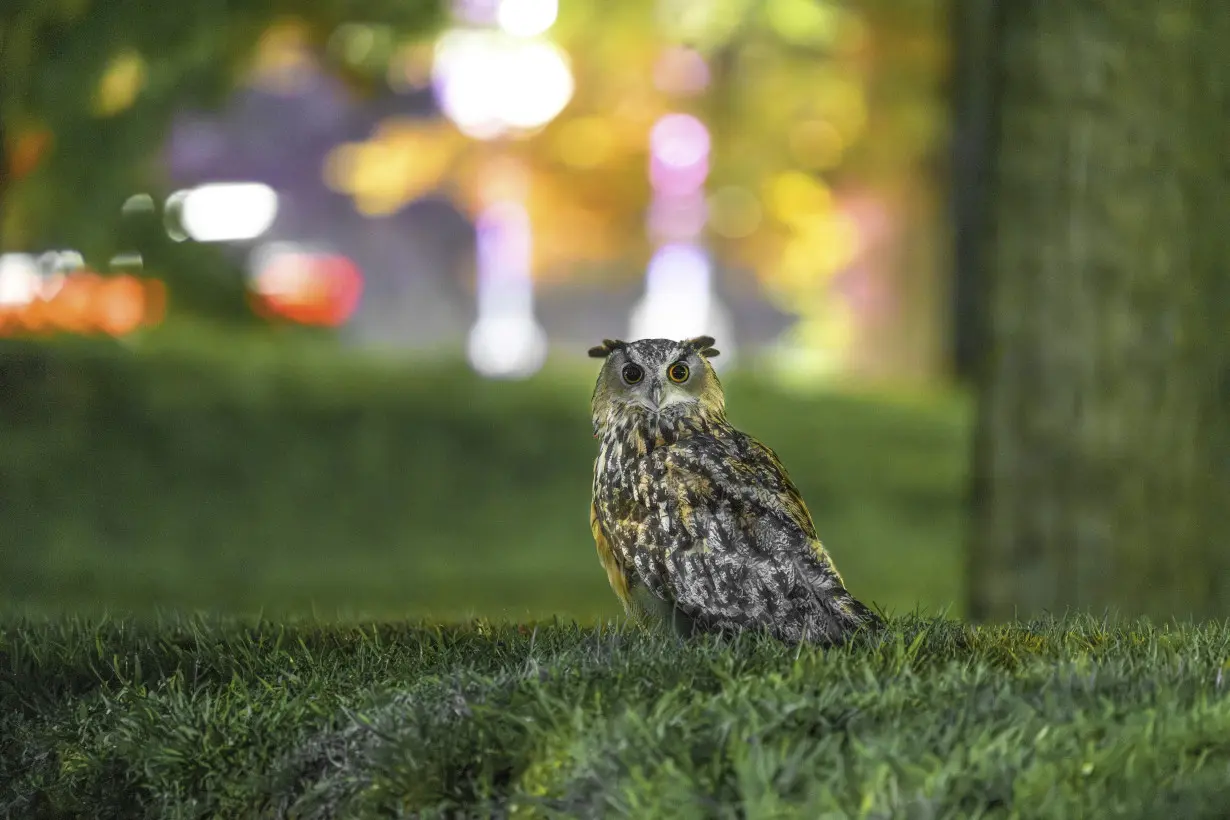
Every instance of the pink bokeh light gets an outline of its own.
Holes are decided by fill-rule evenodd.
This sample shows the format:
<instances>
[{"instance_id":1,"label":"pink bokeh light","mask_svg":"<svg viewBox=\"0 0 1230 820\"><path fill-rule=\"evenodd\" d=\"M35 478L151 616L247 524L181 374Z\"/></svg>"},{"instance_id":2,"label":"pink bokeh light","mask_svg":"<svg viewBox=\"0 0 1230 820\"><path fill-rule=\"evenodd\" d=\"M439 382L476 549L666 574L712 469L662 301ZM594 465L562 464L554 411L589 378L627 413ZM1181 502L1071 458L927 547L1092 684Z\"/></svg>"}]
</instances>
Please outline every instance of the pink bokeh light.
<instances>
[{"instance_id":1,"label":"pink bokeh light","mask_svg":"<svg viewBox=\"0 0 1230 820\"><path fill-rule=\"evenodd\" d=\"M665 50L655 64L653 74L655 86L661 91L676 96L691 96L703 92L710 82L710 71L702 55L694 49L682 47L672 47Z\"/></svg>"},{"instance_id":2,"label":"pink bokeh light","mask_svg":"<svg viewBox=\"0 0 1230 820\"><path fill-rule=\"evenodd\" d=\"M710 149L710 136L707 128L700 120L689 114L676 113L663 116L653 127L650 136L650 148L652 156L665 165L680 169L694 166L707 161Z\"/></svg>"}]
</instances>

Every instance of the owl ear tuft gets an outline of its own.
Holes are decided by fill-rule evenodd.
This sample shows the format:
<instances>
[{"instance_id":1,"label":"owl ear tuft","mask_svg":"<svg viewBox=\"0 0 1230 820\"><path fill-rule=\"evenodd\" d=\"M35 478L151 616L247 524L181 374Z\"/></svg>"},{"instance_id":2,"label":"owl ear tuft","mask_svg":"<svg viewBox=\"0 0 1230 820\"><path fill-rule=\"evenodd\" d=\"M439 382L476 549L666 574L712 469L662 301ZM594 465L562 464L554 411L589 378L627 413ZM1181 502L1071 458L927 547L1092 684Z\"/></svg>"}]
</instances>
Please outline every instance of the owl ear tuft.
<instances>
[{"instance_id":1,"label":"owl ear tuft","mask_svg":"<svg viewBox=\"0 0 1230 820\"><path fill-rule=\"evenodd\" d=\"M707 358L712 358L721 354L714 346L716 340L710 336L700 336L686 340L685 343L697 352L701 356Z\"/></svg>"},{"instance_id":2,"label":"owl ear tuft","mask_svg":"<svg viewBox=\"0 0 1230 820\"><path fill-rule=\"evenodd\" d=\"M594 358L607 358L613 351L626 347L626 343L621 340L604 339L601 345L593 347L588 350L588 356Z\"/></svg>"}]
</instances>

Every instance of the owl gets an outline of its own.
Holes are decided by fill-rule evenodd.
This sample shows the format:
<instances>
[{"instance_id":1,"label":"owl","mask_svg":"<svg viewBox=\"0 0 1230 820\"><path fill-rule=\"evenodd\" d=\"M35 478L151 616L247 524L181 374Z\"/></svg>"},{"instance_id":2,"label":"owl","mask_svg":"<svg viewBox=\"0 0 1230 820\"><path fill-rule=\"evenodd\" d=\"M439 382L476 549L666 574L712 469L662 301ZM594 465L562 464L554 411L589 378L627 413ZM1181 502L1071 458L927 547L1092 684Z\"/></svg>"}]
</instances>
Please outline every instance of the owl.
<instances>
[{"instance_id":1,"label":"owl","mask_svg":"<svg viewBox=\"0 0 1230 820\"><path fill-rule=\"evenodd\" d=\"M594 466L591 527L602 565L627 614L645 626L670 628L678 634L763 630L786 642L839 643L859 627L880 625L879 616L850 595L818 537L806 505L773 450L727 422L723 388L709 360L718 355L712 336L684 340L644 339L633 342L607 340L588 351L591 357L605 359L592 396L592 421L599 448Z\"/></svg>"}]
</instances>

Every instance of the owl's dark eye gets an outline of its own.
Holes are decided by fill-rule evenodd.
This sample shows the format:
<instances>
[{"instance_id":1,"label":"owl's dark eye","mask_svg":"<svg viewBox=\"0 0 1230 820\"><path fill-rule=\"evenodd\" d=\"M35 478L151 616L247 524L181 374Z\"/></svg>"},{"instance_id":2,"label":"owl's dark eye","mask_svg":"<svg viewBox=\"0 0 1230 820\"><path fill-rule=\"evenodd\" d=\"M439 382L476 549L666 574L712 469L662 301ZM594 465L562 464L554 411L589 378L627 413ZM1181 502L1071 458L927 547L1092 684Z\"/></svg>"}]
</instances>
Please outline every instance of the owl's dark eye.
<instances>
[{"instance_id":1,"label":"owl's dark eye","mask_svg":"<svg viewBox=\"0 0 1230 820\"><path fill-rule=\"evenodd\" d=\"M633 363L629 363L624 365L621 372L625 382L630 385L634 385L640 382L643 378L644 372L642 367Z\"/></svg>"},{"instance_id":2,"label":"owl's dark eye","mask_svg":"<svg viewBox=\"0 0 1230 820\"><path fill-rule=\"evenodd\" d=\"M677 362L668 369L668 376L672 382L679 384L686 382L690 375L690 367L684 362Z\"/></svg>"}]
</instances>

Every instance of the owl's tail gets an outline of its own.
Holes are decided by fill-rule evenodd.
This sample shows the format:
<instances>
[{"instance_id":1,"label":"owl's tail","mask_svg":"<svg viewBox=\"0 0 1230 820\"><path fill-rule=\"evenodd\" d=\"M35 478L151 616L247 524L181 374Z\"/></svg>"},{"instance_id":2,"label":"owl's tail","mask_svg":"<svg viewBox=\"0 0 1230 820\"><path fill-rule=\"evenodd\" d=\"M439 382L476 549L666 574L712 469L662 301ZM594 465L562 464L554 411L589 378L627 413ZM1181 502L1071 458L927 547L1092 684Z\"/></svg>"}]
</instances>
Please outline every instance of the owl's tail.
<instances>
[{"instance_id":1,"label":"owl's tail","mask_svg":"<svg viewBox=\"0 0 1230 820\"><path fill-rule=\"evenodd\" d=\"M840 640L844 641L858 632L877 632L885 626L884 619L876 612L855 598L844 588L830 600L833 618L840 626Z\"/></svg>"}]
</instances>

